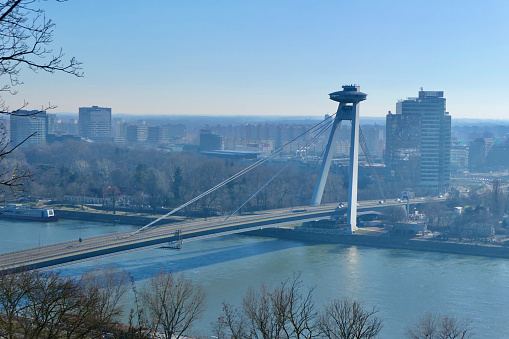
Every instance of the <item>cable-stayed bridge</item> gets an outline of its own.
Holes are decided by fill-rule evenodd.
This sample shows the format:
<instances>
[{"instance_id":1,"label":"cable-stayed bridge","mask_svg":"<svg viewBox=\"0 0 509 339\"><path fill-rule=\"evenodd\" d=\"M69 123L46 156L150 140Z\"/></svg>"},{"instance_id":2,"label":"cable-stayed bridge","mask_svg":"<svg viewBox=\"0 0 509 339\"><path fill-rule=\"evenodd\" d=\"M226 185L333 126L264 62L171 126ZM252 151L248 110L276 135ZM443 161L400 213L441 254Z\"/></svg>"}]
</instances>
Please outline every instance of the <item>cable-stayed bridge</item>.
<instances>
[{"instance_id":1,"label":"cable-stayed bridge","mask_svg":"<svg viewBox=\"0 0 509 339\"><path fill-rule=\"evenodd\" d=\"M153 247L160 247L164 244L177 245L185 241L196 240L205 238L250 231L266 227L277 227L330 217L334 214L346 215L346 226L353 234L357 229L357 210L370 210L400 203L394 202L379 204L379 200L357 203L358 159L359 148L362 148L370 164L370 158L359 125L359 102L365 100L366 94L360 92L357 85L343 86L343 91L330 93L330 99L340 103L337 112L309 129L269 155L251 164L241 171L147 225L135 231L77 240L9 253L0 254L0 272L6 272L18 269L35 269L67 264L104 256ZM303 148L307 147L321 135L330 130L328 142L323 152L323 157L310 206L294 210L288 208L265 211L247 215L236 215L237 212L276 177L284 171L297 157L291 159L241 205L226 218L220 217L159 226L158 222L228 184L271 159L280 155L285 147L307 134L313 135ZM351 121L351 138L349 174L348 203L338 211L337 204L321 205L322 198L332 158L331 148L336 138L341 124L345 120ZM420 203L425 202L419 199L411 203ZM379 183L380 195L385 199Z\"/></svg>"},{"instance_id":2,"label":"cable-stayed bridge","mask_svg":"<svg viewBox=\"0 0 509 339\"><path fill-rule=\"evenodd\" d=\"M327 218L336 214L344 215L348 206L338 209L336 204L328 204L326 205L300 208L293 211L288 208L264 211L252 214L236 216L225 221L223 217L218 217L178 223L173 223L148 229L142 232L133 233L129 232L118 233L59 243L10 253L0 254L0 273L21 268L30 269L37 269L68 264L137 250L167 246L177 245L181 242L186 242L208 238L250 231L268 227L280 227L315 220ZM379 204L379 201L367 201L359 203L358 211L368 211L393 205L402 205L397 202L389 202L385 204ZM413 203L421 203L425 200L416 199L409 202Z\"/></svg>"}]
</instances>

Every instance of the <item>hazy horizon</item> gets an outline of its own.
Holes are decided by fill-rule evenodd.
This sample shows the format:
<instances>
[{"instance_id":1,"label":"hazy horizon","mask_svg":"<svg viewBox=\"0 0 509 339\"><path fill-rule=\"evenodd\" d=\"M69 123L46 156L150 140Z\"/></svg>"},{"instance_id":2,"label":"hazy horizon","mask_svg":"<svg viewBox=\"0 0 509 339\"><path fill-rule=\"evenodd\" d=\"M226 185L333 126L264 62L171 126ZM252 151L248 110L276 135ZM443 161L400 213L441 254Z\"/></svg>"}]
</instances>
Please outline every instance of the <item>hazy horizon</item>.
<instances>
[{"instance_id":1,"label":"hazy horizon","mask_svg":"<svg viewBox=\"0 0 509 339\"><path fill-rule=\"evenodd\" d=\"M112 113L112 118L120 118L124 117L130 120L144 120L157 119L180 120L182 119L197 120L204 118L208 119L237 120L245 122L264 121L297 120L307 120L318 121L324 118L319 116L279 115L281 116L271 115L204 115L166 114L158 114L118 113ZM452 120L453 124L465 124L469 123L482 124L495 124L500 123L505 124L509 124L509 119L477 118L456 118L452 115ZM362 123L366 124L366 121L385 124L385 117L367 116L361 116L360 118ZM72 118L78 119L80 113L76 112L54 112L48 111L48 113L71 119Z\"/></svg>"}]
</instances>

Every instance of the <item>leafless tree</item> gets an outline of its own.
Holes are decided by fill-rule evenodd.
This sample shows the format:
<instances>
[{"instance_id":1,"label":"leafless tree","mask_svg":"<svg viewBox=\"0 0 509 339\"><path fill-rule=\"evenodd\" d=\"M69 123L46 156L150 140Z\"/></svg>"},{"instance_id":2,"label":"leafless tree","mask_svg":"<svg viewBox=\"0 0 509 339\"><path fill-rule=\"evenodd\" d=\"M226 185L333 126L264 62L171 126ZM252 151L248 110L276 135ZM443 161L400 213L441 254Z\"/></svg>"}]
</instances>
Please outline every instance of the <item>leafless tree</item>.
<instances>
[{"instance_id":1,"label":"leafless tree","mask_svg":"<svg viewBox=\"0 0 509 339\"><path fill-rule=\"evenodd\" d=\"M87 289L75 279L62 277L55 273L32 271L23 271L14 273L6 274L0 276L0 322L0 328L7 338L53 338L57 337L68 338L90 338L100 335L100 330L110 324L110 319L101 316L101 305L105 304L103 295L99 289Z\"/></svg>"},{"instance_id":2,"label":"leafless tree","mask_svg":"<svg viewBox=\"0 0 509 339\"><path fill-rule=\"evenodd\" d=\"M79 282L88 296L97 295L97 303L96 307L97 315L105 324L118 320L123 315L123 299L129 286L129 276L124 270L119 270L112 266L101 269L96 269L85 272L80 278Z\"/></svg>"},{"instance_id":3,"label":"leafless tree","mask_svg":"<svg viewBox=\"0 0 509 339\"><path fill-rule=\"evenodd\" d=\"M236 339L249 338L314 338L319 336L317 315L312 297L313 288L309 289L303 294L302 289L302 282L298 273L291 278L286 280L274 289L270 291L263 283L259 291L250 288L243 300L242 309L237 309L227 304L223 303L223 314L218 320L216 326L216 335L220 338L232 338Z\"/></svg>"},{"instance_id":4,"label":"leafless tree","mask_svg":"<svg viewBox=\"0 0 509 339\"><path fill-rule=\"evenodd\" d=\"M439 320L437 315L432 315L434 314L427 313L420 319L418 321L413 327L407 330L407 337L415 339L429 339L438 338L438 324Z\"/></svg>"},{"instance_id":5,"label":"leafless tree","mask_svg":"<svg viewBox=\"0 0 509 339\"><path fill-rule=\"evenodd\" d=\"M56 324L51 326L54 330L52 334L58 337L63 337L69 339L77 339L92 338L102 336L101 330L109 325L108 321L102 317L99 311L99 307L102 303L101 295L98 290L88 291L81 286L74 279L70 279L62 294L57 313ZM48 338L53 337L48 334Z\"/></svg>"},{"instance_id":6,"label":"leafless tree","mask_svg":"<svg viewBox=\"0 0 509 339\"><path fill-rule=\"evenodd\" d=\"M401 206L389 206L383 209L383 214L382 218L385 224L392 224L404 221L406 218L406 212L405 207Z\"/></svg>"},{"instance_id":7,"label":"leafless tree","mask_svg":"<svg viewBox=\"0 0 509 339\"><path fill-rule=\"evenodd\" d=\"M249 288L243 300L243 311L249 322L251 338L280 338L282 334L282 328L281 323L282 319L278 319L277 311L272 309L272 305L270 293L267 289L263 283L260 290L256 292L253 288Z\"/></svg>"},{"instance_id":8,"label":"leafless tree","mask_svg":"<svg viewBox=\"0 0 509 339\"><path fill-rule=\"evenodd\" d=\"M21 69L27 68L35 72L41 71L50 72L62 72L81 77L81 63L74 58L64 62L64 54L62 49L56 52L51 48L53 33L55 25L52 21L46 18L44 10L37 6L41 2L37 0L2 0L0 4L0 77L2 81L0 85L0 92L14 95L18 92L13 88L23 83L19 77ZM23 191L23 186L27 180L31 178L31 173L21 167L19 163L7 166L4 159L29 138L34 135L28 136L25 140L15 145L10 144L6 137L5 129L2 125L0 132L0 197L6 187L15 196ZM24 111L28 104L27 100L19 107L11 109L2 95L0 95L0 114L33 116L48 109L57 107L50 104L40 110Z\"/></svg>"},{"instance_id":9,"label":"leafless tree","mask_svg":"<svg viewBox=\"0 0 509 339\"><path fill-rule=\"evenodd\" d=\"M345 299L343 300L333 300L326 306L324 312L320 315L319 322L321 332L324 337L330 339L367 339L377 337L383 326L382 321L376 314L378 313L378 308L374 307L370 310L365 309L363 305L359 302L354 300Z\"/></svg>"},{"instance_id":10,"label":"leafless tree","mask_svg":"<svg viewBox=\"0 0 509 339\"><path fill-rule=\"evenodd\" d=\"M466 319L462 320L446 315L442 316L435 314L427 313L420 319L419 319L415 325L407 330L407 337L414 339L464 339L472 337L472 331L470 325L470 321Z\"/></svg>"},{"instance_id":11,"label":"leafless tree","mask_svg":"<svg viewBox=\"0 0 509 339\"><path fill-rule=\"evenodd\" d=\"M30 290L25 299L26 306L20 315L23 320L19 321L19 325L22 327L24 338L50 338L55 337L61 333L62 326L68 317L84 311L81 307L88 304L86 296L82 294L79 288L71 278L63 278L55 273L46 273L34 271L30 273L32 278ZM80 309L78 313L76 309Z\"/></svg>"},{"instance_id":12,"label":"leafless tree","mask_svg":"<svg viewBox=\"0 0 509 339\"><path fill-rule=\"evenodd\" d=\"M51 47L55 24L46 18L44 10L36 7L41 2L34 0L4 0L0 5L0 75L4 82L0 87L0 91L15 94L13 87L23 83L19 77L21 69L28 68L35 72L39 71L54 72L63 72L82 77L81 63L74 58L64 62L64 54L62 49L55 52ZM0 98L0 113L13 115L22 114L21 112L29 103L25 103L22 107L11 110L3 98ZM40 111L54 107L50 105Z\"/></svg>"},{"instance_id":13,"label":"leafless tree","mask_svg":"<svg viewBox=\"0 0 509 339\"><path fill-rule=\"evenodd\" d=\"M205 309L206 294L200 285L193 284L191 280L185 278L183 274L174 274L161 271L154 277L150 279L141 294L141 300L147 312L148 320L151 324L152 331L162 329L166 338L171 338L178 339L185 334L190 328L193 322L201 316Z\"/></svg>"},{"instance_id":14,"label":"leafless tree","mask_svg":"<svg viewBox=\"0 0 509 339\"><path fill-rule=\"evenodd\" d=\"M7 132L4 125L0 124L0 203L5 201L5 195L6 191L10 192L15 197L24 191L24 185L26 181L31 179L31 173L29 169L25 168L18 162L13 163L6 158L9 155L18 147L22 144L21 143L12 147L9 142ZM25 139L25 140L31 137L31 135Z\"/></svg>"},{"instance_id":15,"label":"leafless tree","mask_svg":"<svg viewBox=\"0 0 509 339\"><path fill-rule=\"evenodd\" d=\"M271 293L273 308L276 312L279 321L286 337L291 338L312 338L316 336L318 327L316 322L317 318L317 314L314 302L312 298L313 288L309 288L306 292L302 292L302 282L300 278L300 274L294 274L293 277L283 282Z\"/></svg>"},{"instance_id":16,"label":"leafless tree","mask_svg":"<svg viewBox=\"0 0 509 339\"><path fill-rule=\"evenodd\" d=\"M490 206L490 210L493 215L494 219L501 218L504 212L505 199L504 198L504 191L502 187L500 179L495 179L492 181L491 196L487 197L486 201L488 201Z\"/></svg>"},{"instance_id":17,"label":"leafless tree","mask_svg":"<svg viewBox=\"0 0 509 339\"><path fill-rule=\"evenodd\" d=\"M26 303L24 302L32 287L32 275L27 272L19 272L16 274L7 274L5 273L0 275L0 315L0 329L4 332L4 336L9 339L12 339L18 336L19 329L20 315L25 313Z\"/></svg>"},{"instance_id":18,"label":"leafless tree","mask_svg":"<svg viewBox=\"0 0 509 339\"><path fill-rule=\"evenodd\" d=\"M80 280L62 277L55 273L32 271L24 271L0 275L0 326L0 330L6 338L85 338L102 337L102 329L109 327L113 320L121 314L120 298L125 291L127 279L126 273L108 269L85 274Z\"/></svg>"},{"instance_id":19,"label":"leafless tree","mask_svg":"<svg viewBox=\"0 0 509 339\"><path fill-rule=\"evenodd\" d=\"M251 338L251 334L250 329L249 322L245 314L241 309L235 308L231 305L223 302L223 314L218 318L217 322L212 324L214 329L214 335L219 339L229 338L234 339L244 339Z\"/></svg>"},{"instance_id":20,"label":"leafless tree","mask_svg":"<svg viewBox=\"0 0 509 339\"><path fill-rule=\"evenodd\" d=\"M466 319L462 320L446 315L441 318L440 324L440 338L449 339L464 339L472 337L472 331L470 327L470 321Z\"/></svg>"},{"instance_id":21,"label":"leafless tree","mask_svg":"<svg viewBox=\"0 0 509 339\"><path fill-rule=\"evenodd\" d=\"M121 326L115 330L116 337L127 339L141 339L152 338L151 334L146 329L148 328L144 315L144 311L140 304L140 301L138 297L138 293L134 279L132 276L129 276L132 290L134 297L135 308L131 308L128 318L127 326Z\"/></svg>"},{"instance_id":22,"label":"leafless tree","mask_svg":"<svg viewBox=\"0 0 509 339\"><path fill-rule=\"evenodd\" d=\"M428 225L431 227L447 227L450 223L449 219L452 212L447 209L446 205L439 202L430 202L420 206L423 214L425 214L428 218Z\"/></svg>"}]
</instances>

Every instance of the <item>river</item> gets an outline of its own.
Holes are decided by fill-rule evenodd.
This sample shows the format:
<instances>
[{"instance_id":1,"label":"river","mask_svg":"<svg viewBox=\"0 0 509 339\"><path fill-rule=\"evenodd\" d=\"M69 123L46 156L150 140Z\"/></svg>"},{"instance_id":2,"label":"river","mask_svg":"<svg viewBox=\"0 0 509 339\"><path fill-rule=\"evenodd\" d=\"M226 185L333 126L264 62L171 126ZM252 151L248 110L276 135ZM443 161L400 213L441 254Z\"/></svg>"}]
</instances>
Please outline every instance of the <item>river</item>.
<instances>
[{"instance_id":1,"label":"river","mask_svg":"<svg viewBox=\"0 0 509 339\"><path fill-rule=\"evenodd\" d=\"M182 250L153 249L124 254L58 268L65 276L76 276L96 266L112 264L129 272L134 278L138 288L142 287L147 279L161 270L184 273L188 278L203 285L208 295L208 307L203 317L194 327L194 332L210 336L210 325L220 314L223 300L238 306L248 287L258 288L263 280L270 287L291 276L295 272L301 272L304 285L315 287L314 294L317 307L331 299L350 297L361 301L368 307L378 306L384 326L380 338L403 338L407 327L426 312L435 312L471 319L476 337L508 338L509 294L505 289L509 286L509 259L501 259L428 252L375 248L334 244L317 245L304 242L236 235L184 243ZM84 237L134 229L134 226L104 224L84 221L62 220L55 223L25 222L0 219L0 253Z\"/></svg>"}]
</instances>

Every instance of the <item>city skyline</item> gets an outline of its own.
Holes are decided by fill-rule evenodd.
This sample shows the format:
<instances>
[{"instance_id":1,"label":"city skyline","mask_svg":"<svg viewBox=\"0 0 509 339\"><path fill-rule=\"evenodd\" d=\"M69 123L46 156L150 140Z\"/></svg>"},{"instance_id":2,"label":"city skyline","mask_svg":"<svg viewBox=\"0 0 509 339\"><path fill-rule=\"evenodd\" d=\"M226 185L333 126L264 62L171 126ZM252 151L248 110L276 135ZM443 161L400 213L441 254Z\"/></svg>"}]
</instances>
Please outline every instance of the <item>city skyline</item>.
<instances>
[{"instance_id":1,"label":"city skyline","mask_svg":"<svg viewBox=\"0 0 509 339\"><path fill-rule=\"evenodd\" d=\"M443 91L448 99L448 110L453 118L476 118L503 119L508 116L507 85L504 81L509 69L507 65L509 26L504 17L509 5L502 1L490 1L482 8L474 3L441 3L434 1L422 4L393 1L381 3L269 2L255 3L172 3L152 2L140 6L133 1L100 3L96 1L84 3L73 1L64 3L50 2L40 4L56 25L53 45L56 51L61 46L68 57L74 56L84 63L85 78L77 78L64 74L34 74L24 69L22 76L25 84L15 88L20 92L15 96L4 96L12 109L27 101L31 103L27 109L37 109L50 103L58 106L52 113L77 113L79 107L94 105L112 107L113 113L140 114L249 116L264 115L321 117L325 114L335 112L335 104L328 99L328 94L340 89L343 84L357 83L368 96L360 116L382 117L395 109L395 101L409 97L421 87L425 90ZM478 98L489 95L491 101L482 101Z\"/></svg>"}]
</instances>

